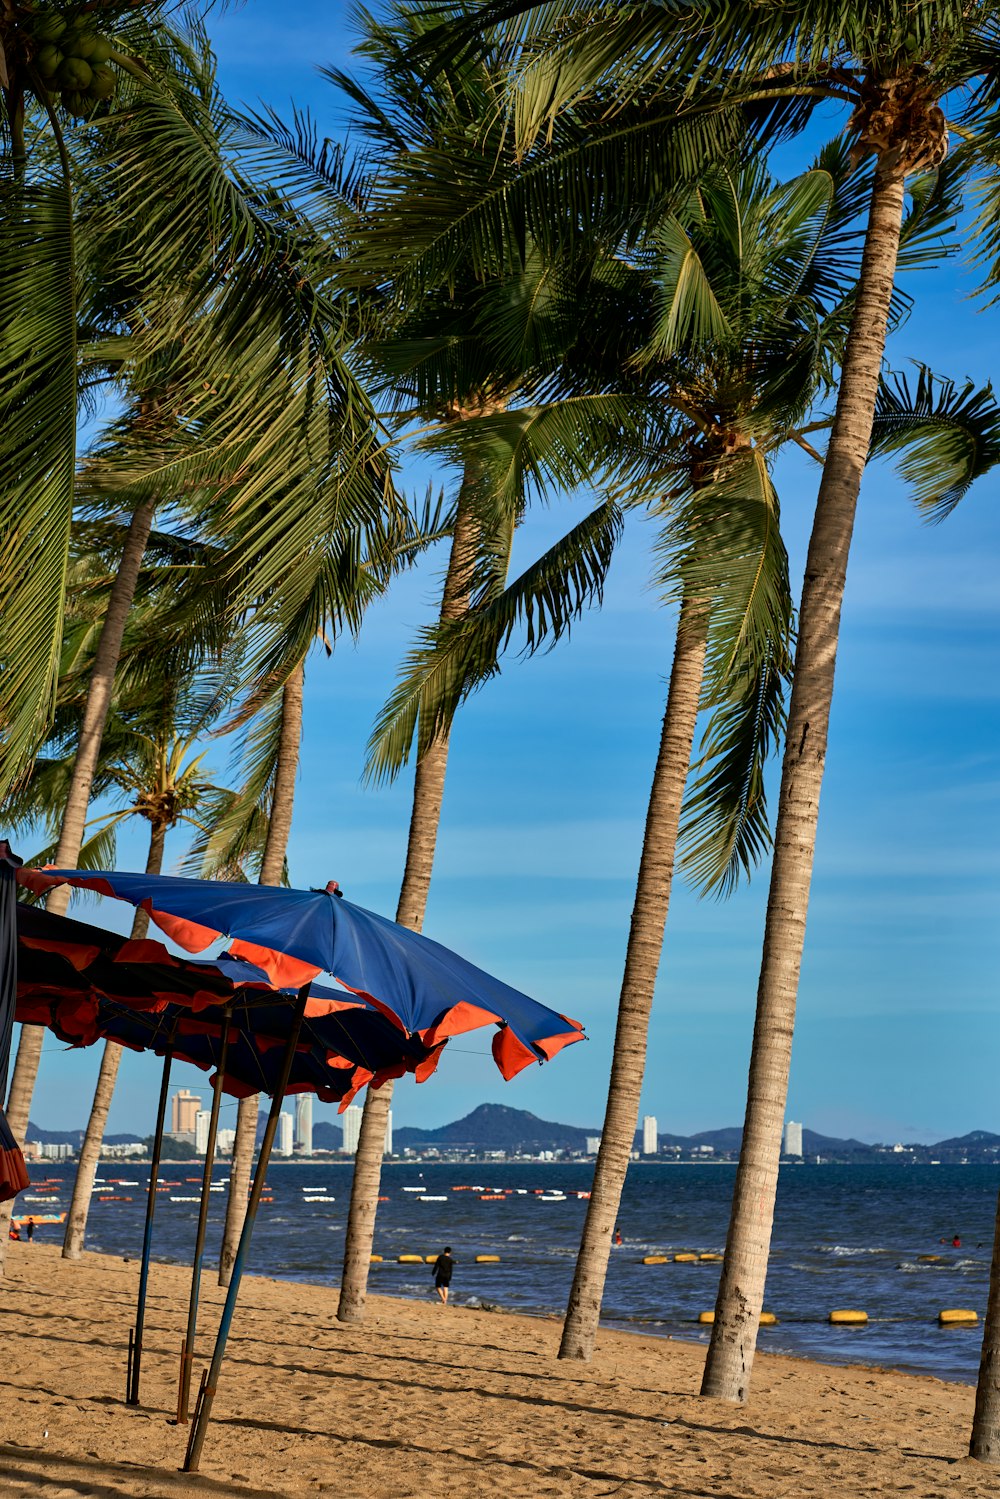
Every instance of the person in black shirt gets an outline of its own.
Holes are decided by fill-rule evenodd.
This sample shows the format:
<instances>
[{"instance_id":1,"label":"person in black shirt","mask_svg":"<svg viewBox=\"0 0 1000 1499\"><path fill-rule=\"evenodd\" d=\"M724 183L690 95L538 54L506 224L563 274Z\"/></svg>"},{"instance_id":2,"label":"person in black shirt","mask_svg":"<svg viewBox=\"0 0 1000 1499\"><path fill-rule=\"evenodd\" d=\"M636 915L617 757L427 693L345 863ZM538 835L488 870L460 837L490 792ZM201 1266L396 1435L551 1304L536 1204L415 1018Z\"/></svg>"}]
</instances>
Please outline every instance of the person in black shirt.
<instances>
[{"instance_id":1,"label":"person in black shirt","mask_svg":"<svg viewBox=\"0 0 1000 1499\"><path fill-rule=\"evenodd\" d=\"M448 1302L450 1283L455 1262L452 1257L450 1247L446 1246L441 1254L436 1259L433 1270L434 1282L438 1297L445 1306Z\"/></svg>"}]
</instances>

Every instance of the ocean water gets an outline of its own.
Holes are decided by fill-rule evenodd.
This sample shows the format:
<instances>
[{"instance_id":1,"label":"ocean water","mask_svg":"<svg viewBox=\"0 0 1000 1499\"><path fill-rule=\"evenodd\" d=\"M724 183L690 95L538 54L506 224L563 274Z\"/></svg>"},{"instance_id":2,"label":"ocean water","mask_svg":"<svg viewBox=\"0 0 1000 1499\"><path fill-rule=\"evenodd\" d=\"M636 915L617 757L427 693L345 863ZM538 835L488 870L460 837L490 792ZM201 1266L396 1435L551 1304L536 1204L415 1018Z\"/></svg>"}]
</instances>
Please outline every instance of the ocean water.
<instances>
[{"instance_id":1,"label":"ocean water","mask_svg":"<svg viewBox=\"0 0 1000 1499\"><path fill-rule=\"evenodd\" d=\"M1000 1169L990 1166L782 1166L765 1306L780 1318L777 1327L761 1329L760 1347L835 1362L858 1362L930 1373L947 1380L976 1382ZM373 1249L385 1259L372 1267L372 1292L423 1298L431 1293L431 1267L397 1264L399 1253L436 1254L449 1243L457 1262L452 1294L458 1302L479 1298L515 1312L558 1313L564 1308L587 1203L573 1194L589 1190L592 1169L585 1165L423 1165L386 1167ZM723 1251L735 1167L634 1164L629 1171L620 1217L623 1245L612 1252L604 1305L607 1323L642 1332L708 1341L696 1318L714 1305L719 1265L707 1263L643 1266L644 1254ZM273 1162L254 1237L250 1268L258 1273L334 1284L339 1278L351 1172L346 1164ZM140 1252L148 1168L116 1162L101 1165L86 1247L135 1258ZM183 1264L190 1258L198 1209L196 1165L162 1166L154 1236L154 1258ZM30 1192L20 1199L20 1213L68 1209L73 1170L54 1162L32 1166L35 1183L48 1176L57 1193ZM825 1319L833 1308L862 1308L871 1320L865 1328L832 1328ZM936 1314L954 1306L978 1311L980 1326L941 1329ZM210 1213L209 1253L218 1253L226 1191L215 1190ZM500 1264L476 1265L476 1254L499 1254ZM59 1239L61 1229L41 1227L39 1241ZM539 1188L567 1194L564 1200L542 1200ZM226 1166L214 1170L217 1187L229 1177ZM131 1197L131 1201L99 1201L100 1196ZM500 1202L480 1198L502 1192ZM950 1247L957 1232L963 1247Z\"/></svg>"}]
</instances>

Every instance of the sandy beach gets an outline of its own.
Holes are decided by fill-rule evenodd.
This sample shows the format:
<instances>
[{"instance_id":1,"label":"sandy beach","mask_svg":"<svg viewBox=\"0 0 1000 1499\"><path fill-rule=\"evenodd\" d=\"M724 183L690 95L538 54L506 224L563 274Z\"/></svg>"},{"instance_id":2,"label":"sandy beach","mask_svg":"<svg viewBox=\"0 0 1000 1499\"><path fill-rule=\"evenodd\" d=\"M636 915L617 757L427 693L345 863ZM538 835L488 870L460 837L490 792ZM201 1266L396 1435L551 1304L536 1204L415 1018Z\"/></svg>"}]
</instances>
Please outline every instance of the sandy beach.
<instances>
[{"instance_id":1,"label":"sandy beach","mask_svg":"<svg viewBox=\"0 0 1000 1499\"><path fill-rule=\"evenodd\" d=\"M367 1495L396 1499L412 1496L618 1496L670 1495L680 1499L787 1499L903 1495L915 1499L996 1494L998 1475L965 1457L973 1398L971 1389L930 1378L760 1355L750 1405L736 1408L696 1398L704 1350L681 1342L604 1332L592 1366L557 1362L558 1322L376 1297L362 1330L343 1330L336 1321L333 1289L249 1277L245 1282L200 1477L180 1473L186 1435L173 1424L178 1356L189 1275L178 1267L154 1266L147 1324L142 1410L123 1405L126 1348L139 1266L96 1254L65 1263L54 1246L10 1244L3 1297L3 1397L0 1421L0 1494L58 1499L153 1499L198 1492L220 1496ZM205 1279L203 1355L214 1329L221 1292Z\"/></svg>"}]
</instances>

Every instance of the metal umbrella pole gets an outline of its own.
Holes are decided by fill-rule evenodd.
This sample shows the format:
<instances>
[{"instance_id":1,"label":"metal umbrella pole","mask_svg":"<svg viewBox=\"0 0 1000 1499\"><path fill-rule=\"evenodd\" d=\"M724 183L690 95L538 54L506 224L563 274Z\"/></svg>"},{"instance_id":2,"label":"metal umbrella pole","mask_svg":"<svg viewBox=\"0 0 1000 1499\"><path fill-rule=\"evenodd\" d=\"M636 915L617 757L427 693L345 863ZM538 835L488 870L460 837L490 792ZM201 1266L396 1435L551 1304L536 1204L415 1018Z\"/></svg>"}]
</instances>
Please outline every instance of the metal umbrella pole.
<instances>
[{"instance_id":1,"label":"metal umbrella pole","mask_svg":"<svg viewBox=\"0 0 1000 1499\"><path fill-rule=\"evenodd\" d=\"M230 1003L225 1010L221 1034L220 1052L214 1082L205 1158L205 1162L192 1270L192 1279L186 1332L182 1345L177 1414L177 1424L187 1424L192 1367L195 1344L200 1286L208 1214L223 1084L226 1067L233 1007Z\"/></svg>"},{"instance_id":2,"label":"metal umbrella pole","mask_svg":"<svg viewBox=\"0 0 1000 1499\"><path fill-rule=\"evenodd\" d=\"M172 1033L164 1054L163 1068L150 1170L135 1326L130 1335L128 1362L126 1403L135 1406L139 1404L139 1388L146 1301L157 1185L170 1074L175 1039Z\"/></svg>"},{"instance_id":3,"label":"metal umbrella pole","mask_svg":"<svg viewBox=\"0 0 1000 1499\"><path fill-rule=\"evenodd\" d=\"M279 1082L275 1089L262 1141L239 1243L232 1269L231 1279L220 1322L211 1364L203 1377L196 1404L182 1471L197 1472L218 1384L218 1380L235 1309L245 1261L248 1253L282 1104L292 1068L310 988L307 983L298 993Z\"/></svg>"}]
</instances>

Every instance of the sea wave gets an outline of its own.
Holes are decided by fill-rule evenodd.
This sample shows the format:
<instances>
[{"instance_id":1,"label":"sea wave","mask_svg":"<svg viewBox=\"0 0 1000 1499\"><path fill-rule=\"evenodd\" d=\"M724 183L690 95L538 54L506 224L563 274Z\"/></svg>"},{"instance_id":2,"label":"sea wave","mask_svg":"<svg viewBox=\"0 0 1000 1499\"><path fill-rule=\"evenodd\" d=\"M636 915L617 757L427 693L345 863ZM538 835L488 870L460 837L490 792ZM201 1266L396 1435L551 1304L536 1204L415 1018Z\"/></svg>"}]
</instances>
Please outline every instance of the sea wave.
<instances>
[{"instance_id":1,"label":"sea wave","mask_svg":"<svg viewBox=\"0 0 1000 1499\"><path fill-rule=\"evenodd\" d=\"M869 1255L882 1255L892 1253L891 1249L886 1246L851 1246L836 1244L821 1244L814 1246L817 1252L829 1254L841 1257L849 1257Z\"/></svg>"}]
</instances>

